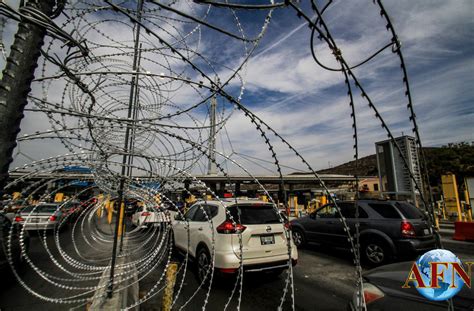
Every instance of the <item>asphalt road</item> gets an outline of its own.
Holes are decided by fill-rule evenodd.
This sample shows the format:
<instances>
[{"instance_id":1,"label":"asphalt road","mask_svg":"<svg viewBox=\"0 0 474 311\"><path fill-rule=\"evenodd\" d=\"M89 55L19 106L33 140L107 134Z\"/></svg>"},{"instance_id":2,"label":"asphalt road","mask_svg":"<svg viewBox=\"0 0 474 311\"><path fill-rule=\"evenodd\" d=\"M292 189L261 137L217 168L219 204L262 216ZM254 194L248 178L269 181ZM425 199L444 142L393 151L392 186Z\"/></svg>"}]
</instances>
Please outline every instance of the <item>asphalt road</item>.
<instances>
[{"instance_id":1,"label":"asphalt road","mask_svg":"<svg viewBox=\"0 0 474 311\"><path fill-rule=\"evenodd\" d=\"M312 310L316 309L331 310L340 310L344 308L348 300L352 296L353 270L349 252L326 250L319 250L318 246L314 245L300 252L298 265L294 269L294 280L295 306L296 310ZM242 295L241 310L276 310L280 303L287 276L285 272L277 277L261 274L245 274ZM24 288L10 275L3 275L0 296L0 310L67 310L75 305L53 303L47 302L32 295ZM184 279L183 289L176 303L177 310L185 304L184 310L201 310L205 300L206 292L203 288L193 296L198 286L191 262ZM37 267L54 276L67 278L69 276L54 265L41 242L40 237L36 234L31 235L29 256ZM21 279L34 290L46 296L59 298L76 293L52 285L44 281L32 268L28 267L21 272ZM231 279L214 281L206 310L222 310L230 296L235 280ZM140 282L140 290L142 294L157 283L164 270L163 264ZM75 252L71 241L71 229L69 228L60 234L61 245L66 252L74 257ZM160 310L161 300L161 291L141 305L141 310ZM59 263L67 266L55 248L52 235L48 235L48 245L52 253ZM78 248L83 250L88 247L80 237L76 237ZM285 311L291 309L291 299L289 293L283 306ZM236 308L238 295L238 291L229 307L229 311ZM96 282L80 282L80 286L95 286ZM95 249L83 254L87 257L94 258ZM84 310L86 306L81 306L76 310ZM182 273L178 278L179 283L182 279Z\"/></svg>"},{"instance_id":2,"label":"asphalt road","mask_svg":"<svg viewBox=\"0 0 474 311\"><path fill-rule=\"evenodd\" d=\"M30 234L30 248L28 254L32 262L37 268L51 276L50 281L69 286L92 287L97 285L99 281L65 281L54 278L72 279L73 277L65 271L72 272L86 272L82 269L74 268L67 264L58 251L54 241L54 236L48 232L46 238L48 249L59 265L63 266L64 270L58 267L52 262L51 258L41 240L42 235L35 232ZM0 311L11 310L23 311L38 310L67 310L79 304L64 304L48 302L33 295L19 283L11 273L6 273L4 276L2 273L0 288ZM104 247L100 249L93 248L88 245L82 237L79 231L75 231L75 239L77 248L80 250L81 256L76 253L72 241L72 231L70 226L60 232L60 247L71 257L79 262L92 265L107 265L110 260L97 260L106 256L110 256L110 248ZM29 287L40 295L55 298L62 298L66 296L72 296L84 292L84 290L66 290L57 286L53 285L38 275L30 265L26 264L18 271L20 276L25 285ZM88 271L91 277L98 276L92 271ZM80 310L85 310L84 306L77 309ZM102 229L107 230L108 225Z\"/></svg>"},{"instance_id":3,"label":"asphalt road","mask_svg":"<svg viewBox=\"0 0 474 311\"><path fill-rule=\"evenodd\" d=\"M353 293L355 276L351 253L347 251L322 247L314 244L299 251L299 262L294 268L294 306L296 310L344 310ZM182 268L177 280L176 290L183 284L182 289L175 304L175 310L201 310L206 302L206 310L222 310L229 300L235 283L235 279L216 279L206 300L207 289L198 289L198 286L191 262L183 279ZM282 298L287 277L286 272L277 277L259 273L261 274L245 274L242 290L240 310L278 310ZM67 310L75 305L50 303L33 296L9 276L2 275L0 298L0 310ZM60 241L64 251L79 261L87 260L93 265L94 259L109 253L111 249L91 249L80 236L76 236L77 247L83 250L83 259L77 255L71 242L71 228L61 233ZM37 235L32 235L31 240L31 248L29 254L35 264L41 269L56 277L69 278L68 274L54 265ZM52 285L38 276L33 269L27 268L20 274L25 283L36 291L47 296L59 298L76 293ZM159 289L163 288L163 280L157 284L164 272L164 264L152 271L140 281L140 296L144 297L148 290L154 286ZM141 311L160 310L162 290L141 304ZM57 262L67 266L55 248L52 236L48 236L48 245ZM235 310L238 303L238 289L229 305L227 310ZM292 310L292 300L288 292L282 310ZM455 253L462 259L474 259L473 254ZM79 286L95 286L98 282L90 281L82 281ZM85 305L81 305L75 310L85 310ZM68 282L72 287L80 282ZM112 229L105 226L104 231ZM105 261L95 263L104 265ZM80 271L75 269L68 267L72 271ZM181 256L181 268L183 263Z\"/></svg>"},{"instance_id":4,"label":"asphalt road","mask_svg":"<svg viewBox=\"0 0 474 311\"><path fill-rule=\"evenodd\" d=\"M299 251L299 262L294 268L293 280L294 286L294 301L296 310L345 310L347 303L352 296L355 274L350 253L342 250L322 249L316 245L311 245L304 249ZM255 274L245 274L241 301L240 310L278 310L284 291L287 276L285 272L277 277L261 273ZM207 289L198 289L198 284L191 264L184 280L184 285L175 306L177 310L201 310L206 299ZM223 278L214 280L206 308L210 310L223 310L231 296L235 282L235 278ZM154 310L160 310L161 300L161 293L143 304L141 310L149 311ZM147 289L152 287L162 272L158 269L152 276L142 281L140 285L143 295ZM228 307L228 310L235 310L238 303L238 290ZM283 306L283 310L292 310L292 301L289 293ZM179 273L175 290L178 289L183 276Z\"/></svg>"},{"instance_id":5,"label":"asphalt road","mask_svg":"<svg viewBox=\"0 0 474 311\"><path fill-rule=\"evenodd\" d=\"M324 247L316 244L311 244L305 248L299 250L299 262L294 268L293 278L294 282L294 304L295 310L346 310L347 304L352 297L355 286L355 270L352 259L352 254L347 250ZM235 281L234 279L216 279L211 289L209 297L206 301L207 289L200 289L196 279L192 263L190 265L184 279L182 273L178 275L175 291L179 289L180 283L183 282L183 288L172 310L202 310L203 304L206 303L206 310L223 310L230 299ZM261 310L278 310L285 286L286 274L275 277L259 273L261 274L244 274L240 310L246 311ZM144 295L147 290L153 287L163 274L163 267L160 267L140 283L141 294ZM160 310L161 302L161 292L141 305L141 310L149 311ZM469 252L461 252L453 250L461 260L473 261L474 257L474 248ZM292 310L292 298L287 294L282 310ZM236 293L226 310L236 310L238 298ZM176 258L183 264L182 257ZM364 272L370 268L363 267ZM162 287L161 282L158 288Z\"/></svg>"}]
</instances>

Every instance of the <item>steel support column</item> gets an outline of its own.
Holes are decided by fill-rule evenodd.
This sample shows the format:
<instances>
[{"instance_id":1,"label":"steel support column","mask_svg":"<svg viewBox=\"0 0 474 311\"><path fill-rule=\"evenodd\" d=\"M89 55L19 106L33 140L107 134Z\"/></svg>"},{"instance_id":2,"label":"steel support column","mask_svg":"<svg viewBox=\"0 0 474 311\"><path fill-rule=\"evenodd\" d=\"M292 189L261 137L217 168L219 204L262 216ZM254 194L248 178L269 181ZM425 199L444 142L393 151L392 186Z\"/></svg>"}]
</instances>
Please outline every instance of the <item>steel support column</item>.
<instances>
[{"instance_id":1,"label":"steel support column","mask_svg":"<svg viewBox=\"0 0 474 311\"><path fill-rule=\"evenodd\" d=\"M24 116L23 112L27 102L27 97L31 89L31 83L34 78L34 72L37 66L37 62L40 55L40 49L43 45L46 32L44 28L31 23L24 19L19 23L17 32L7 60L2 79L0 82L0 194L2 194L8 178L8 173L9 167L13 160L12 155L14 150L17 145L16 141L18 133L20 132L20 123ZM30 1L26 2L25 6L39 10L50 17L56 1L52 0L43 0L41 1Z\"/></svg>"}]
</instances>

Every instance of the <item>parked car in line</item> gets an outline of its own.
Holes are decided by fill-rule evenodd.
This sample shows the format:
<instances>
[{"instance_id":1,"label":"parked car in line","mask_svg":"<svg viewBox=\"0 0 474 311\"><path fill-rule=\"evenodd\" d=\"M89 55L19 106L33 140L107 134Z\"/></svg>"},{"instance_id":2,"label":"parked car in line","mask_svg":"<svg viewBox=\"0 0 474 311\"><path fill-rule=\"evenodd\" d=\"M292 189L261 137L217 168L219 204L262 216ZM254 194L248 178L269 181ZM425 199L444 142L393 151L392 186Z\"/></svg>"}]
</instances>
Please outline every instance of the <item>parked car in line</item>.
<instances>
[{"instance_id":1,"label":"parked car in line","mask_svg":"<svg viewBox=\"0 0 474 311\"><path fill-rule=\"evenodd\" d=\"M18 199L16 200L9 200L4 206L3 211L7 213L15 213L19 210L24 207L28 204L28 201L25 199Z\"/></svg>"},{"instance_id":2,"label":"parked car in line","mask_svg":"<svg viewBox=\"0 0 474 311\"><path fill-rule=\"evenodd\" d=\"M132 216L132 224L137 227L156 226L162 223L171 221L164 211L158 211L158 208L152 208L143 206L138 208L136 212Z\"/></svg>"},{"instance_id":3,"label":"parked car in line","mask_svg":"<svg viewBox=\"0 0 474 311\"><path fill-rule=\"evenodd\" d=\"M20 210L18 214L14 217L14 223L20 224L24 226L25 230L52 230L56 228L61 222L64 217L64 213L62 208L57 208L61 205L57 203L39 203L41 204L28 206Z\"/></svg>"},{"instance_id":4,"label":"parked car in line","mask_svg":"<svg viewBox=\"0 0 474 311\"><path fill-rule=\"evenodd\" d=\"M430 301L421 295L413 285L408 288L401 288L405 282L413 262L401 262L376 268L363 274L364 284L364 288L363 292L367 307L367 310L384 310L388 311L401 309L410 310L425 311L448 310L448 305L446 301ZM474 310L474 287L463 286L463 289L456 295L452 299L454 307L453 310L463 310L470 311ZM355 291L352 299L349 303L348 310L356 310L358 299L357 291Z\"/></svg>"},{"instance_id":5,"label":"parked car in line","mask_svg":"<svg viewBox=\"0 0 474 311\"><path fill-rule=\"evenodd\" d=\"M380 200L358 200L359 212L361 255L369 265L380 265L389 263L396 258L413 258L418 254L436 248L436 240L425 215L413 205L404 201ZM334 204L330 203L321 207L311 214L291 221L294 242L298 246L302 246L309 242L315 242L331 246L346 248L350 246L348 238ZM356 214L355 201L344 201L337 204L350 229L351 233L355 234Z\"/></svg>"},{"instance_id":6,"label":"parked car in line","mask_svg":"<svg viewBox=\"0 0 474 311\"><path fill-rule=\"evenodd\" d=\"M206 282L212 262L211 251L214 247L214 267L219 274L236 274L240 266L241 245L243 256L242 260L244 272L270 272L277 275L288 268L289 259L287 239L288 230L282 222L278 212L273 205L262 201L237 200L214 201L200 201L191 206L184 216L177 213L172 224L173 230L173 239L175 247L182 252L189 252L190 257L195 259L197 266L197 276L200 282ZM293 266L297 263L298 255L297 250L290 237L291 259ZM212 227L208 221L212 221Z\"/></svg>"},{"instance_id":7,"label":"parked car in line","mask_svg":"<svg viewBox=\"0 0 474 311\"><path fill-rule=\"evenodd\" d=\"M127 199L125 203L125 215L127 216L131 216L135 214L140 208L139 204L140 205L141 203L136 199Z\"/></svg>"},{"instance_id":8,"label":"parked car in line","mask_svg":"<svg viewBox=\"0 0 474 311\"><path fill-rule=\"evenodd\" d=\"M0 213L0 269L1 275L10 269L7 257L8 241L9 236L12 223L5 215ZM19 231L20 228L18 226L14 226L13 228L11 241L12 255L13 262L16 267L23 262L23 257L21 253L21 248L20 244ZM26 231L23 239L25 247L27 253L28 252L29 246L29 236Z\"/></svg>"},{"instance_id":9,"label":"parked car in line","mask_svg":"<svg viewBox=\"0 0 474 311\"><path fill-rule=\"evenodd\" d=\"M67 215L68 219L66 219L70 222L74 222L78 217L83 208L83 203L79 201L75 200L71 201L69 201L63 204L64 216L65 218Z\"/></svg>"},{"instance_id":10,"label":"parked car in line","mask_svg":"<svg viewBox=\"0 0 474 311\"><path fill-rule=\"evenodd\" d=\"M161 204L163 210L165 210L171 220L174 220L177 214L182 213L183 213L184 209L184 206L180 203L182 202L168 201L170 202L164 201Z\"/></svg>"}]
</instances>

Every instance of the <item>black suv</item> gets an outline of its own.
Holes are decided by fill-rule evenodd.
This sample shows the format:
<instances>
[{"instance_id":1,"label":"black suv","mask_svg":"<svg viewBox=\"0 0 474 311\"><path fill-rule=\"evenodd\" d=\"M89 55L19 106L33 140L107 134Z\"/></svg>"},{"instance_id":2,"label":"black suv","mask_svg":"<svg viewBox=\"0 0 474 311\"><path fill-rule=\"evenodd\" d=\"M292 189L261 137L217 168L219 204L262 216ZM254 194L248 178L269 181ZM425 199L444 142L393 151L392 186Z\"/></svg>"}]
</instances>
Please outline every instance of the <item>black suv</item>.
<instances>
[{"instance_id":1,"label":"black suv","mask_svg":"<svg viewBox=\"0 0 474 311\"><path fill-rule=\"evenodd\" d=\"M436 241L426 216L413 205L404 201L358 200L359 212L361 256L370 265L382 265L390 262L395 258L412 258L417 254L427 251L436 247ZM350 245L339 215L333 203L323 206L310 215L296 219L291 222L293 238L296 245L300 247L309 242L314 242L327 245L346 248ZM337 204L350 229L352 236L355 232L356 216L355 201L344 201Z\"/></svg>"}]
</instances>

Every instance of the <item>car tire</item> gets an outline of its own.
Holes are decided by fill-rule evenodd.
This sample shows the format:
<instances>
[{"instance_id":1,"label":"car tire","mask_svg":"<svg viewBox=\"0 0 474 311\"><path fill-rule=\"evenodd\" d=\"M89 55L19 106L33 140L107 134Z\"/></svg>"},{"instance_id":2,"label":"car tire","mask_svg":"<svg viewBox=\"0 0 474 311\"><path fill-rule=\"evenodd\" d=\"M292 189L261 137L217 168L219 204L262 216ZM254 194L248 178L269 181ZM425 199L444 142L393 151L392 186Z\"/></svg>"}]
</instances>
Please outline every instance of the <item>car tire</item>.
<instances>
[{"instance_id":1,"label":"car tire","mask_svg":"<svg viewBox=\"0 0 474 311\"><path fill-rule=\"evenodd\" d=\"M380 238L374 237L368 239L361 244L361 255L367 264L371 266L378 266L386 264L392 262L393 255L391 250L387 242Z\"/></svg>"},{"instance_id":2,"label":"car tire","mask_svg":"<svg viewBox=\"0 0 474 311\"><path fill-rule=\"evenodd\" d=\"M209 268L212 264L211 259L209 252L206 247L200 247L197 252L196 257L196 275L199 282L201 284L206 287L209 286L210 282L210 278L212 271L209 270Z\"/></svg>"},{"instance_id":3,"label":"car tire","mask_svg":"<svg viewBox=\"0 0 474 311\"><path fill-rule=\"evenodd\" d=\"M292 230L292 235L293 241L295 245L297 248L301 248L305 246L307 242L306 239L306 238L302 230L300 229L296 229L296 228Z\"/></svg>"}]
</instances>

